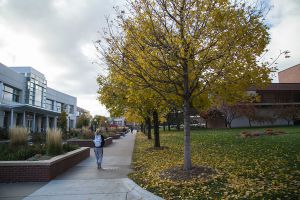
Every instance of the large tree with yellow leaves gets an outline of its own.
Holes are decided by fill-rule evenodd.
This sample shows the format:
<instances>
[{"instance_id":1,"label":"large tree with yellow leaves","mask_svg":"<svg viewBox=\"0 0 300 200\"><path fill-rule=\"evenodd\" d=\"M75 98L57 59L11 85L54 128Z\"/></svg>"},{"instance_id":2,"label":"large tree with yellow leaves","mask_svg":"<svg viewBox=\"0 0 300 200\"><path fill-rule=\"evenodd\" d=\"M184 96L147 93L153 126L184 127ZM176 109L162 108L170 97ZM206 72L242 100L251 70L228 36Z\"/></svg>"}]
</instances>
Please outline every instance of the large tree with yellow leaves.
<instances>
[{"instance_id":1,"label":"large tree with yellow leaves","mask_svg":"<svg viewBox=\"0 0 300 200\"><path fill-rule=\"evenodd\" d=\"M108 21L108 27L104 32L104 42L96 41L96 47L105 59L109 70L113 70L121 76L129 80L135 87L151 89L172 106L181 107L184 113L184 130L185 134L184 153L184 169L189 171L192 167L190 148L190 110L191 106L200 108L211 104L215 101L221 102L228 99L226 93L235 94L243 93L250 86L260 86L270 81L269 76L271 69L264 65L257 66L257 58L261 56L270 40L267 27L264 22L264 14L260 4L251 5L245 1L217 0L134 0L129 2L125 10L117 9L118 15L113 21Z\"/></svg>"}]
</instances>

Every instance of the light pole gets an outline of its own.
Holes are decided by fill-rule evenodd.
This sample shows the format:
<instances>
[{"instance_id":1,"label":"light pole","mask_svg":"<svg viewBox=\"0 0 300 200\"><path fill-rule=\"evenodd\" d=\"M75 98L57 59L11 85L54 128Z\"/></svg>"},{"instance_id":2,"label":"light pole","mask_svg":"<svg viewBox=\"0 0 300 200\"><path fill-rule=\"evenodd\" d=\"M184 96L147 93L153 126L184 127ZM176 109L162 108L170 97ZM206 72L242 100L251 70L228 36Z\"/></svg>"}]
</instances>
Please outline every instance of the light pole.
<instances>
[{"instance_id":1,"label":"light pole","mask_svg":"<svg viewBox=\"0 0 300 200\"><path fill-rule=\"evenodd\" d=\"M70 116L68 116L68 119L69 123L68 123L69 125L68 129L69 127L69 134L70 132L71 126L70 121L71 123Z\"/></svg>"},{"instance_id":2,"label":"light pole","mask_svg":"<svg viewBox=\"0 0 300 200\"><path fill-rule=\"evenodd\" d=\"M94 131L96 131L97 125L97 119L92 120L94 121L93 126L94 124Z\"/></svg>"}]
</instances>

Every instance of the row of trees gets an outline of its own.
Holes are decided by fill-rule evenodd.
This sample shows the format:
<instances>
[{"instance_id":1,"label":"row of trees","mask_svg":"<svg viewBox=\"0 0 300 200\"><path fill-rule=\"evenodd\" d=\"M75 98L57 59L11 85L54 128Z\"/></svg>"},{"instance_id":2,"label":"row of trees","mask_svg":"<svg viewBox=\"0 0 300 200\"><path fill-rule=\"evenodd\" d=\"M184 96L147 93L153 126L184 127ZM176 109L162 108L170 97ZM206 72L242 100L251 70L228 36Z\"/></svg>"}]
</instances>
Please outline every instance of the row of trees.
<instances>
[{"instance_id":1,"label":"row of trees","mask_svg":"<svg viewBox=\"0 0 300 200\"><path fill-rule=\"evenodd\" d=\"M282 119L287 121L288 125L295 120L300 116L300 107L294 105L290 105L274 106L264 109L260 107L255 106L255 104L237 104L232 106L223 104L222 106L217 109L211 109L207 111L200 114L203 119L207 120L211 120L222 117L224 120L226 127L231 128L232 120L242 117L246 117L249 122L250 128L254 122L260 124L268 123L272 124L278 119Z\"/></svg>"},{"instance_id":2,"label":"row of trees","mask_svg":"<svg viewBox=\"0 0 300 200\"><path fill-rule=\"evenodd\" d=\"M108 119L104 116L96 115L93 117L90 115L86 113L84 113L77 117L76 128L88 127L95 128L102 127L106 127L108 124ZM64 132L68 131L67 130L67 121L68 119L67 114L64 110L59 116L57 122L58 127Z\"/></svg>"},{"instance_id":3,"label":"row of trees","mask_svg":"<svg viewBox=\"0 0 300 200\"><path fill-rule=\"evenodd\" d=\"M93 128L94 129L101 127L105 127L108 126L108 119L104 116L96 115L93 117L90 115L86 113L82 113L77 119L76 126L76 128L89 127Z\"/></svg>"},{"instance_id":4,"label":"row of trees","mask_svg":"<svg viewBox=\"0 0 300 200\"><path fill-rule=\"evenodd\" d=\"M248 103L250 104L241 104L231 105L223 104L217 108L211 108L205 111L200 112L200 113L196 110L192 110L192 116L200 116L205 122L207 127L208 121L219 119L224 119L224 124L227 128L231 128L232 121L239 118L244 117L248 119L249 125L252 128L253 123L264 124L273 124L277 119L285 120L289 126L293 121L298 119L300 115L300 107L295 105L286 105L276 106L274 105L270 107L263 108L254 104ZM170 132L171 127L178 129L179 131L183 122L183 112L176 110L172 110L168 113L167 113L163 120L164 121L160 120L160 126L163 126L163 130L166 130L166 126ZM142 121L142 132L146 133L151 132L146 129L151 129L149 125L145 126ZM198 124L203 121L198 117L194 122L194 124ZM151 135L149 135L149 139L151 139Z\"/></svg>"},{"instance_id":5,"label":"row of trees","mask_svg":"<svg viewBox=\"0 0 300 200\"><path fill-rule=\"evenodd\" d=\"M107 21L108 26L104 31L103 39L95 42L96 47L107 66L107 76L98 76L99 92L99 99L108 109L113 117L123 115L130 121L144 122L149 130L151 117L154 123L155 147L160 145L159 140L158 121L165 121L168 113L175 109L183 112L184 130L184 169L189 171L192 167L190 149L190 115L192 108L202 112L213 106L225 103L231 105L245 97L245 92L249 86L262 87L270 82L269 74L273 70L268 67L268 63L257 64L259 58L265 52L265 48L270 40L267 26L264 21L264 11L260 4L250 4L245 1L213 0L135 0L128 3L127 10L116 9L117 18Z\"/></svg>"}]
</instances>

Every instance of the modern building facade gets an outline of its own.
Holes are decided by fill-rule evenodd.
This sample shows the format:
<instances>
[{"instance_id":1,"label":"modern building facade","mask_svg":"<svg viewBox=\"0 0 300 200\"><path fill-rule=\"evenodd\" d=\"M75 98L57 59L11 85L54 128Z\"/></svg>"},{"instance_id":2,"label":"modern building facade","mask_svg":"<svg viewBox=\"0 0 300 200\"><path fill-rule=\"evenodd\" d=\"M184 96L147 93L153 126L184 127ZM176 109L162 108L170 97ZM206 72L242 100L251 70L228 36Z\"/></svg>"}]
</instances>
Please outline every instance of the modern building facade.
<instances>
[{"instance_id":1,"label":"modern building facade","mask_svg":"<svg viewBox=\"0 0 300 200\"><path fill-rule=\"evenodd\" d=\"M294 66L279 72L278 75L279 83L300 83L300 64Z\"/></svg>"},{"instance_id":2,"label":"modern building facade","mask_svg":"<svg viewBox=\"0 0 300 200\"><path fill-rule=\"evenodd\" d=\"M53 89L47 86L47 81L45 75L31 67L8 67L0 63L0 127L5 128L9 128L19 126L27 127L31 132L42 132L49 128L57 128L57 118L63 110L67 113L67 128L75 128L76 122L77 98Z\"/></svg>"},{"instance_id":3,"label":"modern building facade","mask_svg":"<svg viewBox=\"0 0 300 200\"><path fill-rule=\"evenodd\" d=\"M79 116L84 114L88 116L92 115L89 113L91 112L83 108L77 106L77 117L79 117Z\"/></svg>"},{"instance_id":4,"label":"modern building facade","mask_svg":"<svg viewBox=\"0 0 300 200\"><path fill-rule=\"evenodd\" d=\"M266 118L273 118L273 120L263 122L252 122L252 126L257 126L280 125L288 125L288 122L284 119L276 117L276 113L278 109L283 109L288 107L293 106L300 109L300 83L272 83L263 89L251 88L247 91L259 96L261 101L252 104L257 110L259 116L263 116ZM249 118L242 116L232 121L232 127L244 127L249 126ZM300 124L300 116L290 123L292 124Z\"/></svg>"}]
</instances>

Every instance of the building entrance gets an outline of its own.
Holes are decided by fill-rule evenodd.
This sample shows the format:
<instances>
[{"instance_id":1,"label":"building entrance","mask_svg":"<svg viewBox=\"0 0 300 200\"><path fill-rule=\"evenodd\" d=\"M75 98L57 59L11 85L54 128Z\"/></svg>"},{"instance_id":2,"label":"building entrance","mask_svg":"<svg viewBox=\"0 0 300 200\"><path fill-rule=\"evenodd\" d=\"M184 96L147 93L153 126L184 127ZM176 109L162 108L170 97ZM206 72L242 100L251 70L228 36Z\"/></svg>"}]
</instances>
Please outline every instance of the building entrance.
<instances>
[{"instance_id":1,"label":"building entrance","mask_svg":"<svg viewBox=\"0 0 300 200\"><path fill-rule=\"evenodd\" d=\"M28 119L27 122L27 128L30 132L32 129L32 119Z\"/></svg>"}]
</instances>

